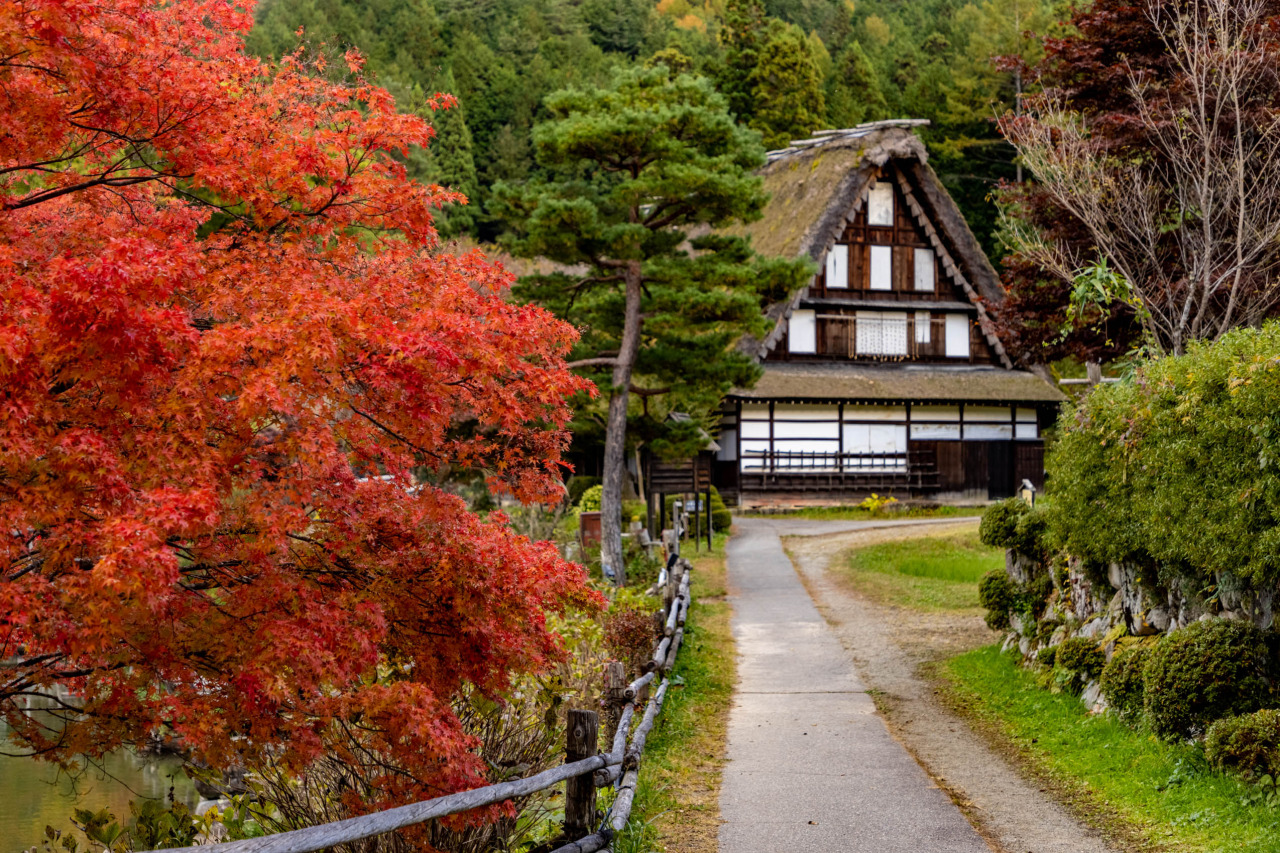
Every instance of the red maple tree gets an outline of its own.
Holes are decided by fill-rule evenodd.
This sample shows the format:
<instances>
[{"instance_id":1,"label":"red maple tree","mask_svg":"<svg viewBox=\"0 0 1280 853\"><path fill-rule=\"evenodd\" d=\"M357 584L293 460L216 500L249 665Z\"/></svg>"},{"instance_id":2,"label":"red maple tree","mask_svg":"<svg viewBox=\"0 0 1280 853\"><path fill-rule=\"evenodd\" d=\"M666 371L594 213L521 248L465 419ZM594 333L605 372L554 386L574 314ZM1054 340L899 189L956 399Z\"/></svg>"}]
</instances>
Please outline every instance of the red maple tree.
<instances>
[{"instance_id":1,"label":"red maple tree","mask_svg":"<svg viewBox=\"0 0 1280 853\"><path fill-rule=\"evenodd\" d=\"M557 499L570 396L588 387L563 366L576 332L538 308L503 300L511 277L476 254L456 257L439 250L431 212L459 196L407 180L396 155L430 140L431 128L363 78L354 53L340 70L296 54L273 66L244 54L252 9L243 0L0 0L0 661L0 710L20 741L54 759L93 755L164 732L218 767L253 749L298 768L322 753L334 721L359 726L364 744L393 754L407 781L389 795L400 799L480 784L485 770L449 705L466 685L494 695L517 673L541 669L563 653L544 614L595 601L580 568L512 532L499 515L485 522L440 487L411 484L451 467L483 468L493 485L527 501ZM22 711L27 698L68 695L65 726L48 729Z\"/></svg>"}]
</instances>

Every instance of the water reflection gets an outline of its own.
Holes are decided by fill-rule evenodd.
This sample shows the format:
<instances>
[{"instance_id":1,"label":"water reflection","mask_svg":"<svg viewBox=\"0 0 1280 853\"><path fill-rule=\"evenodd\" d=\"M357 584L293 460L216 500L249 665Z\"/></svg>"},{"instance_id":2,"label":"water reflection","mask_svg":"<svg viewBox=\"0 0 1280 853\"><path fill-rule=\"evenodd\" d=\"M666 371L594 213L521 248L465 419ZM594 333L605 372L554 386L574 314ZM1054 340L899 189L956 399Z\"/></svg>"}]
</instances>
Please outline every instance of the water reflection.
<instances>
[{"instance_id":1,"label":"water reflection","mask_svg":"<svg viewBox=\"0 0 1280 853\"><path fill-rule=\"evenodd\" d=\"M0 757L0 853L18 853L42 842L46 824L65 830L72 829L69 819L77 807L97 810L107 806L122 824L129 819L129 801L141 797L167 799L172 785L176 799L194 808L200 800L177 758L143 758L123 749L106 757L100 769L90 768L73 778L47 763L27 758ZM8 728L0 723L0 743L7 744Z\"/></svg>"}]
</instances>

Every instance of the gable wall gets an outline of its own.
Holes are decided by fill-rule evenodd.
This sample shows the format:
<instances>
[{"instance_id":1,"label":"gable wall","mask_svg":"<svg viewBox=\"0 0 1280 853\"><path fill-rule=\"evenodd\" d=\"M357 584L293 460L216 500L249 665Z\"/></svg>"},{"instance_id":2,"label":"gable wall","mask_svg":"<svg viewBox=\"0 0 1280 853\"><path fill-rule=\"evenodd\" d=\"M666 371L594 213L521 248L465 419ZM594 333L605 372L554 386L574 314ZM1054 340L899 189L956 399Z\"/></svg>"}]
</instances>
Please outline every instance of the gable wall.
<instances>
[{"instance_id":1,"label":"gable wall","mask_svg":"<svg viewBox=\"0 0 1280 853\"><path fill-rule=\"evenodd\" d=\"M931 363L1001 364L977 321L977 310L967 293L949 274L914 215L891 168L885 168L877 175L880 185L893 188L893 215L891 225L874 225L869 222L869 204L864 200L831 251L840 257L827 258L801 302L800 311L812 311L798 318L795 339L788 328L765 360L780 362L869 362L904 361ZM892 353L867 354L878 347L868 344L883 335L892 335L892 343L882 348ZM954 340L966 321L969 326L967 347ZM956 358L956 352L968 352L967 357Z\"/></svg>"}]
</instances>

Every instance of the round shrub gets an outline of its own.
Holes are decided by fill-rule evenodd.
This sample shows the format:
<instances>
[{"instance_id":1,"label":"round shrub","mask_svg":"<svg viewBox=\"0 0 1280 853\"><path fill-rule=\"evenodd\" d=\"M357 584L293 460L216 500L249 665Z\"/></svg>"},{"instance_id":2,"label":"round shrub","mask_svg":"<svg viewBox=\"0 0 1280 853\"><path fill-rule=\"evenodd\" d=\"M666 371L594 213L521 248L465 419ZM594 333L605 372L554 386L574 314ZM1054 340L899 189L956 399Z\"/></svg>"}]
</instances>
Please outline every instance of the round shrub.
<instances>
[{"instance_id":1,"label":"round shrub","mask_svg":"<svg viewBox=\"0 0 1280 853\"><path fill-rule=\"evenodd\" d=\"M1040 557L1048 550L1046 543L1049 528L1047 514L1041 510L1033 509L1017 517L1015 528L1008 547L1019 553L1034 557Z\"/></svg>"},{"instance_id":2,"label":"round shrub","mask_svg":"<svg viewBox=\"0 0 1280 853\"><path fill-rule=\"evenodd\" d=\"M1051 646L1040 649L1037 653L1036 660L1039 665L1052 669L1055 664L1057 650L1057 646Z\"/></svg>"},{"instance_id":3,"label":"round shrub","mask_svg":"<svg viewBox=\"0 0 1280 853\"><path fill-rule=\"evenodd\" d=\"M1250 623L1216 619L1197 622L1166 635L1149 653L1144 670L1144 706L1153 731L1158 735L1169 740L1201 736L1215 720L1256 711L1270 698L1269 659L1263 633Z\"/></svg>"},{"instance_id":4,"label":"round shrub","mask_svg":"<svg viewBox=\"0 0 1280 853\"><path fill-rule=\"evenodd\" d=\"M1150 646L1132 644L1119 649L1103 669L1100 682L1101 690L1109 705L1128 723L1135 724L1140 720L1144 709L1144 668Z\"/></svg>"},{"instance_id":5,"label":"round shrub","mask_svg":"<svg viewBox=\"0 0 1280 853\"><path fill-rule=\"evenodd\" d=\"M1105 653L1094 640L1082 637L1072 637L1063 641L1058 647L1054 667L1079 674L1089 680L1099 677L1106 663Z\"/></svg>"},{"instance_id":6,"label":"round shrub","mask_svg":"<svg viewBox=\"0 0 1280 853\"><path fill-rule=\"evenodd\" d=\"M1206 739L1206 756L1213 765L1224 771L1233 771L1247 777L1271 776L1273 780L1280 777L1280 710L1265 709L1249 714L1217 720L1209 727Z\"/></svg>"},{"instance_id":7,"label":"round shrub","mask_svg":"<svg viewBox=\"0 0 1280 853\"><path fill-rule=\"evenodd\" d=\"M995 569L985 574L979 585L979 599L981 604L988 612L985 617L986 624L994 630L1005 630L1009 628L1009 612L1016 605L1018 598L1016 589L1012 581L1003 569Z\"/></svg>"},{"instance_id":8,"label":"round shrub","mask_svg":"<svg viewBox=\"0 0 1280 853\"><path fill-rule=\"evenodd\" d=\"M599 486L601 482L600 478L591 476L581 475L570 477L566 485L568 501L571 506L578 506L583 494L589 489L595 486Z\"/></svg>"},{"instance_id":9,"label":"round shrub","mask_svg":"<svg viewBox=\"0 0 1280 853\"><path fill-rule=\"evenodd\" d=\"M585 490L581 495L578 504L580 510L584 511L599 511L601 507L603 489L603 485L593 485Z\"/></svg>"},{"instance_id":10,"label":"round shrub","mask_svg":"<svg viewBox=\"0 0 1280 853\"><path fill-rule=\"evenodd\" d=\"M989 546L999 548L1013 548L1017 538L1019 520L1031 511L1026 503L1019 498L1010 498L990 506L984 513L979 528L980 541Z\"/></svg>"}]
</instances>

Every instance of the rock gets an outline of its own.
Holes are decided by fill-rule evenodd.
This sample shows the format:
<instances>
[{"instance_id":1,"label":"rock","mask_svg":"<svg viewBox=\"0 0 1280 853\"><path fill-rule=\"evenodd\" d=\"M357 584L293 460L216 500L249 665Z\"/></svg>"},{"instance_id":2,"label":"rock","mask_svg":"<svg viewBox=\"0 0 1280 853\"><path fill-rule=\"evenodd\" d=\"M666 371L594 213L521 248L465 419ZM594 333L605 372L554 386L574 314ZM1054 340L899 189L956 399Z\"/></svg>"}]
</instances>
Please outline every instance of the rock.
<instances>
[{"instance_id":1,"label":"rock","mask_svg":"<svg viewBox=\"0 0 1280 853\"><path fill-rule=\"evenodd\" d=\"M1010 632L1006 637L1002 645L1001 650L1003 652L1008 652L1018 644L1019 636L1016 632Z\"/></svg>"},{"instance_id":2,"label":"rock","mask_svg":"<svg viewBox=\"0 0 1280 853\"><path fill-rule=\"evenodd\" d=\"M1108 629L1108 623L1105 616L1099 616L1080 628L1079 636L1090 638L1096 638L1105 634Z\"/></svg>"},{"instance_id":3,"label":"rock","mask_svg":"<svg viewBox=\"0 0 1280 853\"><path fill-rule=\"evenodd\" d=\"M1067 638L1069 632L1065 624L1054 631L1049 640L1048 645L1053 646L1059 645L1061 643Z\"/></svg>"},{"instance_id":4,"label":"rock","mask_svg":"<svg viewBox=\"0 0 1280 853\"><path fill-rule=\"evenodd\" d=\"M1082 692L1081 697L1082 702L1090 712L1096 714L1105 711L1109 706L1102 694L1100 683L1096 680L1088 683Z\"/></svg>"},{"instance_id":5,"label":"rock","mask_svg":"<svg viewBox=\"0 0 1280 853\"><path fill-rule=\"evenodd\" d=\"M1019 640L1019 651L1023 658L1027 658L1030 654L1032 647L1032 639L1024 637Z\"/></svg>"},{"instance_id":6,"label":"rock","mask_svg":"<svg viewBox=\"0 0 1280 853\"><path fill-rule=\"evenodd\" d=\"M1108 574L1108 580L1115 589L1119 590L1123 587L1125 572L1125 568L1123 564L1115 563L1110 563L1107 568Z\"/></svg>"},{"instance_id":7,"label":"rock","mask_svg":"<svg viewBox=\"0 0 1280 853\"><path fill-rule=\"evenodd\" d=\"M1168 608L1164 606L1156 606L1149 609L1143 618L1144 624L1152 628L1154 633L1162 633L1168 630L1171 622L1171 616Z\"/></svg>"}]
</instances>

